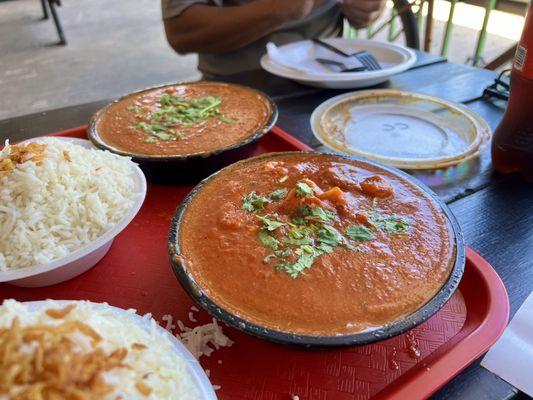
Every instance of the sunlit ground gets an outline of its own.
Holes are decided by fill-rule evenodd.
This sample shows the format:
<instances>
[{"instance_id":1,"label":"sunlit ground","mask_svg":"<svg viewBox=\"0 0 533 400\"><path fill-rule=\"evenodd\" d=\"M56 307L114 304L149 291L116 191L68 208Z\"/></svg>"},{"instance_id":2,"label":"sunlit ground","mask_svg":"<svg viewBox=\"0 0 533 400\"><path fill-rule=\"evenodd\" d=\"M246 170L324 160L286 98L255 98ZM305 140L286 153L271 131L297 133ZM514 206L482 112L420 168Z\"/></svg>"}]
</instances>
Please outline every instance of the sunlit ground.
<instances>
[{"instance_id":1,"label":"sunlit ground","mask_svg":"<svg viewBox=\"0 0 533 400\"><path fill-rule=\"evenodd\" d=\"M453 19L453 29L447 56L450 61L464 63L471 59L474 54L485 12L485 8L463 3L457 3ZM520 37L524 22L524 17L498 11L492 11L487 30L488 34L482 55L483 59L488 62L496 57L512 46ZM450 10L450 3L442 0L436 0L434 7L434 22L432 40L432 53L440 54L444 33ZM377 35L379 39L386 40L386 31ZM390 10L382 17L381 22L388 19ZM389 2L388 7L392 7L392 2ZM400 37L399 41L404 40Z\"/></svg>"},{"instance_id":2,"label":"sunlit ground","mask_svg":"<svg viewBox=\"0 0 533 400\"><path fill-rule=\"evenodd\" d=\"M159 0L89 0L63 1L59 11L69 42L68 46L54 46L57 36L51 20L43 21L39 2L35 0L0 1L0 119L113 97L145 87L174 81L195 79L199 76L196 67L196 55L178 56L166 44L161 21ZM459 3L456 8L454 29L447 57L452 61L463 63L473 55L483 16L483 8ZM483 58L489 61L513 45L520 35L524 18L496 11L491 16ZM440 53L445 23L448 17L449 3L437 0L435 7L435 19L432 52ZM386 30L379 35L378 39L386 39ZM383 18L388 19L389 9Z\"/></svg>"}]
</instances>

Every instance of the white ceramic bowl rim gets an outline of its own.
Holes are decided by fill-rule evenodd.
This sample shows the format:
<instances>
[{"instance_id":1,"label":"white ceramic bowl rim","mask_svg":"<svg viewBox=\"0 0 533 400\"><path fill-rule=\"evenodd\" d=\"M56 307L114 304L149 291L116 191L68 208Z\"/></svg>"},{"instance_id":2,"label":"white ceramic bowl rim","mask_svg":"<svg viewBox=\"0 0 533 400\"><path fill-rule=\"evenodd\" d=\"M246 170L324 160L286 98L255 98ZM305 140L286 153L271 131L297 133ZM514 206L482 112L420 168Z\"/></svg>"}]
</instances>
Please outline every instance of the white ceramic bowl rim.
<instances>
[{"instance_id":1,"label":"white ceramic bowl rim","mask_svg":"<svg viewBox=\"0 0 533 400\"><path fill-rule=\"evenodd\" d=\"M139 167L135 165L132 170L138 195L133 206L116 225L94 241L87 244L63 257L56 259L45 265L40 265L4 271L0 271L0 282L7 282L42 274L57 269L73 262L91 253L115 238L134 218L142 206L147 190L147 184L145 176ZM57 137L57 139L66 140L86 148L96 149L89 140L66 137ZM30 140L39 140L40 138Z\"/></svg>"},{"instance_id":2,"label":"white ceramic bowl rim","mask_svg":"<svg viewBox=\"0 0 533 400\"><path fill-rule=\"evenodd\" d=\"M347 39L337 38L331 40L331 42L348 40L354 43L359 43L369 48L380 48L388 51L395 52L402 57L403 61L395 65L375 71L366 71L347 73L325 73L317 74L301 71L292 70L275 62L266 54L261 57L261 66L269 72L282 77L304 81L330 81L334 82L341 81L357 81L391 76L404 71L411 67L416 61L416 54L411 50L403 46L395 44L362 39ZM290 43L284 46L297 46L307 41L300 41L298 42Z\"/></svg>"},{"instance_id":3,"label":"white ceramic bowl rim","mask_svg":"<svg viewBox=\"0 0 533 400\"><path fill-rule=\"evenodd\" d=\"M176 337L156 323L156 327L159 332L169 339L179 356L187 362L188 370L195 382L195 386L199 389L204 400L216 400L217 398L213 389L212 385L203 369L198 361ZM119 314L128 314L132 316L136 324L147 331L151 329L151 320L144 318L137 313L131 314L123 309L103 303L99 303L89 302L92 307L109 309ZM63 306L75 300L44 300L42 301L32 301L22 303L27 305L31 311L39 311L51 305L50 301L57 305Z\"/></svg>"}]
</instances>

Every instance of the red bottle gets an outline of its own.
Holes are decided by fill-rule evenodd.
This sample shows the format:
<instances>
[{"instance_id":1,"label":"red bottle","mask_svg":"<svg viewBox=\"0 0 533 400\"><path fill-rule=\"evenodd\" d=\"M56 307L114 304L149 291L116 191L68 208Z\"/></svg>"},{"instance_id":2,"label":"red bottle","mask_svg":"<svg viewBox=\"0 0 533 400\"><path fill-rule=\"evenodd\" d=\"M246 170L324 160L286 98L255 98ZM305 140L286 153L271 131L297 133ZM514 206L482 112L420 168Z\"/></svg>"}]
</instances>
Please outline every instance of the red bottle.
<instances>
[{"instance_id":1,"label":"red bottle","mask_svg":"<svg viewBox=\"0 0 533 400\"><path fill-rule=\"evenodd\" d=\"M492 161L495 169L504 173L522 171L527 180L533 180L533 5L530 5L528 11L522 36L515 55L510 81L510 97L506 111L501 122L495 131L492 146Z\"/></svg>"}]
</instances>

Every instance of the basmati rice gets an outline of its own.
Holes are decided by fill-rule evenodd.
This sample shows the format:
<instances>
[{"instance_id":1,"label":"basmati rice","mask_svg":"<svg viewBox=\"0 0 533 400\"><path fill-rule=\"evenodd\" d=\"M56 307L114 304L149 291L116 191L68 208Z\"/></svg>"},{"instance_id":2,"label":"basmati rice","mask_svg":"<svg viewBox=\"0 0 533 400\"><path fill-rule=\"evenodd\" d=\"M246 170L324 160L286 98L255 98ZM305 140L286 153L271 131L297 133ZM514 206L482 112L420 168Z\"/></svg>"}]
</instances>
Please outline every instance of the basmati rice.
<instances>
[{"instance_id":1,"label":"basmati rice","mask_svg":"<svg viewBox=\"0 0 533 400\"><path fill-rule=\"evenodd\" d=\"M53 318L45 313L44 309L59 309L65 306L49 300L41 310L31 310L26 304L7 299L0 307L0 328L10 327L16 317L22 326L47 325L58 325L66 321L80 321L91 327L103 340L96 345L108 354L122 348L129 349L124 362L129 368L114 369L104 373L105 381L113 387L113 391L101 399L104 400L121 398L130 400L137 399L198 400L202 398L187 367L187 363L174 348L170 338L159 331L154 320L150 320L149 329L139 326L132 309L122 314L104 304L96 304L83 301L71 302L77 305L68 314L60 319ZM88 345L86 336L73 334L68 338L76 344L81 352L89 351L92 346ZM138 382L142 382L152 390L148 397L140 394ZM134 346L147 346L143 351L133 351ZM11 398L0 391L0 400ZM29 348L26 344L25 352Z\"/></svg>"},{"instance_id":2,"label":"basmati rice","mask_svg":"<svg viewBox=\"0 0 533 400\"><path fill-rule=\"evenodd\" d=\"M177 323L180 328L181 332L176 335L193 355L198 359L203 355L209 357L215 349L219 349L221 347L229 347L233 345L233 341L225 335L215 319L213 318L211 323L191 328L185 326L179 319Z\"/></svg>"},{"instance_id":3,"label":"basmati rice","mask_svg":"<svg viewBox=\"0 0 533 400\"><path fill-rule=\"evenodd\" d=\"M8 157L26 144L12 146L7 143L5 148L0 152L0 163L8 166L0 176L0 271L4 271L21 268L46 264L56 259L61 258L95 240L116 225L133 206L135 198L141 194L136 193L131 159L120 157L106 151L85 149L84 147L53 138L43 138L38 141L45 144L44 157L34 160L26 158L14 165Z\"/></svg>"}]
</instances>

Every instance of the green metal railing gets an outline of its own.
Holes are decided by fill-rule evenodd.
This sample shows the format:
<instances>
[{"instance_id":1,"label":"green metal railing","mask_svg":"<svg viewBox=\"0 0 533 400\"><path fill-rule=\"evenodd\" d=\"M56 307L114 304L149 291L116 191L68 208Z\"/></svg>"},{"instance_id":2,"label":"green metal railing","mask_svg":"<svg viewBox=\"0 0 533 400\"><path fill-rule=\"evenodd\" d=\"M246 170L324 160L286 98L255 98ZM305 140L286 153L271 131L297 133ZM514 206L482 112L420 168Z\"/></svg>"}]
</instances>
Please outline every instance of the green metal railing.
<instances>
[{"instance_id":1,"label":"green metal railing","mask_svg":"<svg viewBox=\"0 0 533 400\"><path fill-rule=\"evenodd\" d=\"M498 0L487 0L484 16L481 28L479 32L473 56L466 61L471 61L473 66L478 66L484 63L483 54L487 37L487 29L491 13L495 8ZM450 0L450 9L444 35L440 54L443 56L447 56L453 28L453 19L457 0Z\"/></svg>"},{"instance_id":2,"label":"green metal railing","mask_svg":"<svg viewBox=\"0 0 533 400\"><path fill-rule=\"evenodd\" d=\"M470 62L475 66L479 66L485 63L483 57L485 47L488 33L487 29L492 11L496 8L497 0L486 0L483 22L480 29L473 54L466 62ZM413 0L412 7L417 20L418 31L421 37L426 26L426 35L431 33L431 29L432 15L428 16L428 0ZM453 20L458 0L449 0L450 7L442 41L440 50L440 54L445 57L448 55L454 26ZM398 39L402 32L401 27L398 27L398 13L396 9L392 8L386 23L388 25L387 36L387 40L392 42ZM360 30L355 29L345 22L344 37L353 38L361 37ZM370 27L364 30L368 39L372 38L379 32L385 28L384 24L378 27ZM427 37L425 43L426 43L425 50L429 51L430 41ZM430 29L428 30L428 24L430 24Z\"/></svg>"},{"instance_id":3,"label":"green metal railing","mask_svg":"<svg viewBox=\"0 0 533 400\"><path fill-rule=\"evenodd\" d=\"M372 39L380 32L388 27L387 34L387 40L391 42L395 41L403 33L403 26L399 26L398 21L400 17L398 10L394 8L391 8L389 16L386 20L378 25L373 25L364 29L357 29L351 26L347 20L344 20L343 33L343 37L348 38L359 38L362 31L364 33L367 39ZM410 9L405 7L400 10L400 13Z\"/></svg>"},{"instance_id":4,"label":"green metal railing","mask_svg":"<svg viewBox=\"0 0 533 400\"><path fill-rule=\"evenodd\" d=\"M480 65L483 61L482 55L483 53L487 36L487 30L488 24L490 17L491 12L495 9L497 0L488 0L485 9L485 13L481 29L479 34L475 52L472 59L474 67Z\"/></svg>"},{"instance_id":5,"label":"green metal railing","mask_svg":"<svg viewBox=\"0 0 533 400\"><path fill-rule=\"evenodd\" d=\"M446 26L444 35L440 54L443 56L447 56L453 27L453 18L457 1L458 0L450 0L450 9L448 19Z\"/></svg>"}]
</instances>

